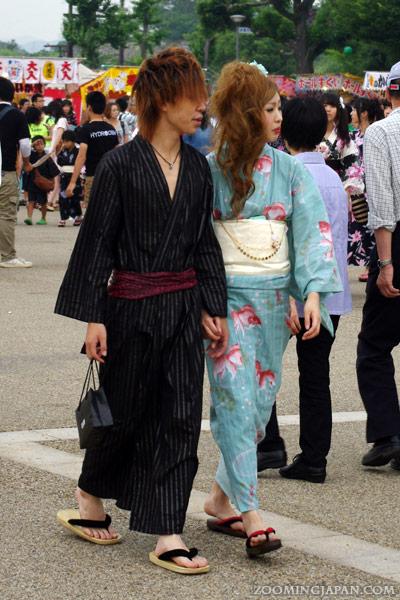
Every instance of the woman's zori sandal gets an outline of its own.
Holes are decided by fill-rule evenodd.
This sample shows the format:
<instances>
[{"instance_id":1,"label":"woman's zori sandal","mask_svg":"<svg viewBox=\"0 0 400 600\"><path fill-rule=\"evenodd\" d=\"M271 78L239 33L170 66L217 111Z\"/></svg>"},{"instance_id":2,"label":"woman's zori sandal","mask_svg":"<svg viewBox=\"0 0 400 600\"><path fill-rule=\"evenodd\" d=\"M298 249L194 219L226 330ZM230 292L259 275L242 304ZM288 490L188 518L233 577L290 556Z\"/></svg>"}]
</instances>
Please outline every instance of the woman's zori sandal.
<instances>
[{"instance_id":1,"label":"woman's zori sandal","mask_svg":"<svg viewBox=\"0 0 400 600\"><path fill-rule=\"evenodd\" d=\"M153 552L149 552L149 558L152 563L162 568L181 574L192 575L203 574L209 572L211 566L200 567L196 568L192 567L183 567L178 565L170 559L177 557L184 557L190 559L194 558L198 554L198 550L194 547L189 550L181 549L176 549L162 553L158 556Z\"/></svg>"},{"instance_id":2,"label":"woman's zori sandal","mask_svg":"<svg viewBox=\"0 0 400 600\"><path fill-rule=\"evenodd\" d=\"M90 542L101 545L112 545L120 542L122 538L120 534L115 538L109 539L97 539L85 533L82 528L101 529L107 530L111 524L111 518L107 513L104 521L98 521L86 519L81 519L80 516L79 511L74 509L58 510L57 517L58 522L64 527L78 536Z\"/></svg>"},{"instance_id":3,"label":"woman's zori sandal","mask_svg":"<svg viewBox=\"0 0 400 600\"><path fill-rule=\"evenodd\" d=\"M281 541L278 539L269 541L269 534L275 534L275 530L271 527L264 530L255 531L248 536L246 542L246 551L249 558L254 558L269 552L277 550L282 547ZM262 535L266 535L266 541L253 546L249 543L252 538Z\"/></svg>"},{"instance_id":4,"label":"woman's zori sandal","mask_svg":"<svg viewBox=\"0 0 400 600\"><path fill-rule=\"evenodd\" d=\"M246 533L242 530L238 530L231 527L232 523L243 522L242 516L239 515L221 519L215 518L207 519L207 528L212 531L235 537L242 538L247 538Z\"/></svg>"}]
</instances>

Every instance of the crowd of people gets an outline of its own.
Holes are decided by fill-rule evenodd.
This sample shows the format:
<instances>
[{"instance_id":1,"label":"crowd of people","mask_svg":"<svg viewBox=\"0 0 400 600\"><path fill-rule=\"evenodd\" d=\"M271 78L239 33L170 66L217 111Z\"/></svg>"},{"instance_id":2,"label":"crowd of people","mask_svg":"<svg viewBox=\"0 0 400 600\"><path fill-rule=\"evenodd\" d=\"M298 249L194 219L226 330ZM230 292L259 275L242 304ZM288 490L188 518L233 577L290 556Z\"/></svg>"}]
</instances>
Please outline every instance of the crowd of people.
<instances>
[{"instance_id":1,"label":"crowd of people","mask_svg":"<svg viewBox=\"0 0 400 600\"><path fill-rule=\"evenodd\" d=\"M102 498L114 498L120 508L131 511L130 529L160 536L149 560L157 566L185 574L207 573L209 565L194 547L188 550L181 537L191 490L198 464L197 450L201 421L203 373L206 362L211 390L210 426L221 456L214 482L204 505L209 530L245 539L245 553L252 558L281 548L281 541L259 512L257 473L268 468L278 468L282 477L322 484L326 478L332 426L330 383L330 354L341 317L352 310L347 264L366 267L359 280L368 282L356 363L360 394L367 413L367 441L373 444L362 459L363 466L387 466L400 471L400 410L391 351L400 341L400 62L393 66L388 77L386 103L359 97L348 108L338 94L295 98L283 104L275 84L261 65L231 62L222 70L209 104L203 73L194 56L182 48L169 48L144 61L133 88L138 122L129 111L126 99L108 103L99 91L87 95L86 121L78 127L67 103L49 111L54 121L51 132L37 105L11 108L13 85L0 77L0 131L3 160L0 194L0 266L32 266L15 255L14 242L17 155L21 155L28 198L28 224L35 206L40 205L42 223L58 176L60 227L71 217L77 225L82 223L82 192L86 211L56 303L56 313L88 323L84 350L90 360L100 363L100 382L115 422L98 444L87 447L76 493L78 508L58 511L60 524L92 543L113 544L122 541L103 509ZM275 405L282 377L282 358L290 337L295 335L299 370L300 452L289 465L284 442L280 434ZM80 178L85 170L84 193Z\"/></svg>"},{"instance_id":2,"label":"crowd of people","mask_svg":"<svg viewBox=\"0 0 400 600\"><path fill-rule=\"evenodd\" d=\"M82 223L82 208L87 206L94 171L103 154L117 145L126 143L132 139L136 130L136 117L134 111L134 103L127 97L121 97L114 101L107 101L101 92L88 95L86 108L79 124L70 99L53 100L45 106L45 97L39 93L33 94L31 98L21 98L17 104L11 103L25 118L19 120L28 126L28 133L25 128L26 139L30 138L32 151L30 157L30 165L37 165L32 171L23 165L21 152L17 154L16 172L23 198L17 201L17 205L26 205L27 209L26 225L33 225L32 215L35 209L41 210L41 217L36 221L36 225L47 225L46 215L48 211L60 210L59 227L65 227L70 219L76 227ZM24 267L30 266L30 261L13 259L7 266ZM13 97L12 84L5 81L3 96L8 99ZM74 175L75 162L81 167ZM94 132L100 130L110 132L101 135Z\"/></svg>"}]
</instances>

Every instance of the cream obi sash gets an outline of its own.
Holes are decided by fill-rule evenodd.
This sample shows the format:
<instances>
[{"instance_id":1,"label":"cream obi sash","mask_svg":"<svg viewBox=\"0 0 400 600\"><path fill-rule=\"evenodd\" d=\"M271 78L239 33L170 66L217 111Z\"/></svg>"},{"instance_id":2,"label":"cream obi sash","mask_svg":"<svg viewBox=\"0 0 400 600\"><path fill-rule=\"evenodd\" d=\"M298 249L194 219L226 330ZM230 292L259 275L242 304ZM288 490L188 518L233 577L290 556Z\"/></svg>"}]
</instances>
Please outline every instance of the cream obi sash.
<instances>
[{"instance_id":1,"label":"cream obi sash","mask_svg":"<svg viewBox=\"0 0 400 600\"><path fill-rule=\"evenodd\" d=\"M216 235L222 250L225 267L227 275L274 275L283 276L289 274L290 268L289 253L287 235L287 226L285 221L269 220L264 217L257 217L249 219L215 220L213 224Z\"/></svg>"}]
</instances>

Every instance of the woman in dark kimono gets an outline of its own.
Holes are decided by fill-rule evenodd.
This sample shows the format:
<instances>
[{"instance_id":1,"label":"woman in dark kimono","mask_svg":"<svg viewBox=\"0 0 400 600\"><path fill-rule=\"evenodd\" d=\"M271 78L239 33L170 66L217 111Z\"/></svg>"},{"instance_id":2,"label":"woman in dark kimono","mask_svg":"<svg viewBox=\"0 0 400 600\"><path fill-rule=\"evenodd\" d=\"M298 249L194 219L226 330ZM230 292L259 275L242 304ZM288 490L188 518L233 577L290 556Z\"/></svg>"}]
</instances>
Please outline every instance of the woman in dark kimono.
<instances>
[{"instance_id":1,"label":"woman in dark kimono","mask_svg":"<svg viewBox=\"0 0 400 600\"><path fill-rule=\"evenodd\" d=\"M79 536L96 543L116 543L121 538L110 526L110 518L105 515L101 498L115 498L118 507L131 511L130 529L160 536L150 560L157 565L179 572L200 573L209 570L206 559L196 556L197 549L188 550L181 538L191 489L198 465L197 448L201 422L203 369L202 330L211 340L208 352L214 356L222 356L227 346L226 307L226 281L221 252L211 226L212 183L205 157L181 142L181 134L194 132L201 122L206 105L206 90L200 66L190 53L182 49L167 49L143 63L135 85L140 134L131 142L105 155L97 170L89 206L58 297L56 313L88 322L86 341L87 356L101 362L100 378L113 414L114 426L101 447L86 452L76 495L80 511L59 511L59 521Z\"/></svg>"}]
</instances>

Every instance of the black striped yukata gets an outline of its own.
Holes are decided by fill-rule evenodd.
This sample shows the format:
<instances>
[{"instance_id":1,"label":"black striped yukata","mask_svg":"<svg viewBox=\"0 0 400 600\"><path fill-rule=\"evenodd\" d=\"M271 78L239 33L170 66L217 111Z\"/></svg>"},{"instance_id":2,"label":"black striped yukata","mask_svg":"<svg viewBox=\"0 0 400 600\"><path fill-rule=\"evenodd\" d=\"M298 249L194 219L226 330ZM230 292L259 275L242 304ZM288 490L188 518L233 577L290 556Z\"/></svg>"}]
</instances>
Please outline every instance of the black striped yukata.
<instances>
[{"instance_id":1,"label":"black striped yukata","mask_svg":"<svg viewBox=\"0 0 400 600\"><path fill-rule=\"evenodd\" d=\"M108 153L98 166L88 208L59 293L56 308L58 314L88 322L105 323L108 349L105 368L101 367L101 377L113 414L115 426L100 449L86 451L79 487L93 496L116 499L118 507L131 511L130 528L158 535L182 532L191 489L198 465L197 449L201 420L204 355L200 321L202 308L213 316L226 316L226 281L222 255L211 225L212 195L211 175L205 158L192 148L182 143L180 168L174 197L171 201L166 180L149 143L138 135L133 141ZM156 272L182 272L193 267L199 283L195 287L138 300L115 298L107 294L107 283L113 270L141 273Z\"/></svg>"}]
</instances>

